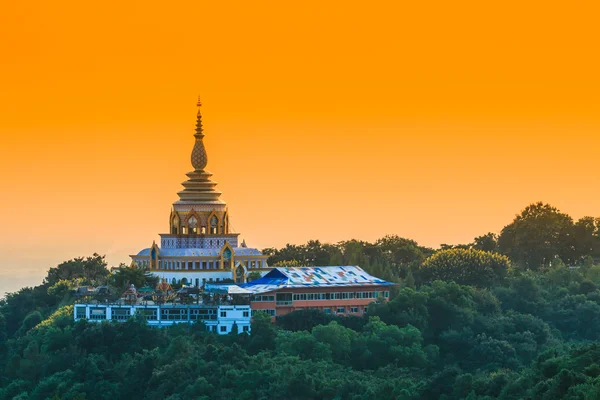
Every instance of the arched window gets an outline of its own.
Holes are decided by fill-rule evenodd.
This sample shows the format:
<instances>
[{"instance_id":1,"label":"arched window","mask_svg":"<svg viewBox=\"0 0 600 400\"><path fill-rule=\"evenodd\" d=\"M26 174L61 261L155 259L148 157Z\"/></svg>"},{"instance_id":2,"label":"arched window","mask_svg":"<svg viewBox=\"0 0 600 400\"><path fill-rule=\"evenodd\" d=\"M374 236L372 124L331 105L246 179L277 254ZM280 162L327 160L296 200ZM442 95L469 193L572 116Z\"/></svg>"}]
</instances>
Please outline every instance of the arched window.
<instances>
[{"instance_id":1,"label":"arched window","mask_svg":"<svg viewBox=\"0 0 600 400\"><path fill-rule=\"evenodd\" d=\"M178 234L179 230L179 219L177 215L173 218L172 223L172 234Z\"/></svg>"},{"instance_id":2,"label":"arched window","mask_svg":"<svg viewBox=\"0 0 600 400\"><path fill-rule=\"evenodd\" d=\"M238 266L237 271L236 269L235 279L236 283L244 283L245 281L245 279L244 270L242 266Z\"/></svg>"},{"instance_id":3,"label":"arched window","mask_svg":"<svg viewBox=\"0 0 600 400\"><path fill-rule=\"evenodd\" d=\"M218 219L216 216L212 216L211 220L210 221L210 233L213 234L217 234L218 223Z\"/></svg>"},{"instance_id":4,"label":"arched window","mask_svg":"<svg viewBox=\"0 0 600 400\"><path fill-rule=\"evenodd\" d=\"M192 234L197 234L198 232L198 222L195 216L191 216L188 220L189 233Z\"/></svg>"},{"instance_id":5,"label":"arched window","mask_svg":"<svg viewBox=\"0 0 600 400\"><path fill-rule=\"evenodd\" d=\"M228 248L226 248L223 252L223 256L224 266L222 266L226 269L229 269L230 267L231 260L232 256L232 251Z\"/></svg>"}]
</instances>

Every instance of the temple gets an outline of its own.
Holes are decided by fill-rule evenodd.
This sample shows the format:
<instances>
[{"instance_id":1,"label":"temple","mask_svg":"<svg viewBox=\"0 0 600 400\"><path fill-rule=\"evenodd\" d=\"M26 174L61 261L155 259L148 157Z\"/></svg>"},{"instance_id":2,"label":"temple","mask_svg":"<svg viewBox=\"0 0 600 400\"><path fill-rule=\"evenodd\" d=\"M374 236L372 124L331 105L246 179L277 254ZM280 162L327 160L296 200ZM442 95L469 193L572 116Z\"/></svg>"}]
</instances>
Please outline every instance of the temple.
<instances>
[{"instance_id":1,"label":"temple","mask_svg":"<svg viewBox=\"0 0 600 400\"><path fill-rule=\"evenodd\" d=\"M267 264L267 258L260 250L247 247L245 242L238 243L239 234L232 231L226 203L220 199L221 193L216 188L217 183L211 179L212 174L206 170L208 158L203 141L204 135L200 108L202 104L198 100L198 108L194 147L191 156L191 162L194 170L187 173L188 179L182 183L184 189L178 192L179 200L173 204L169 217L169 232L161 234L160 246L153 242L151 246L132 256L132 266L147 267L151 272L170 283L184 283L199 287L208 282L227 282L244 283L251 272L256 271L262 276L270 270Z\"/></svg>"},{"instance_id":2,"label":"temple","mask_svg":"<svg viewBox=\"0 0 600 400\"><path fill-rule=\"evenodd\" d=\"M250 333L252 316L257 312L263 312L271 316L272 320L298 310L310 309L341 316L366 316L370 304L375 301L387 301L390 296L390 288L396 284L372 276L358 266L328 266L289 268L285 267L270 268L267 264L267 257L258 249L248 248L244 242L238 243L239 233L235 233L231 227L227 206L206 168L208 159L203 140L204 136L199 101L194 145L190 161L194 169L183 184L184 189L178 192L179 200L174 202L169 217L169 231L160 235L160 246L156 243L132 256L132 266L146 268L161 279L155 288L130 286L120 297L107 286L78 288L74 314L74 321L84 319L95 322L107 321L122 322L136 315L145 318L150 326L169 326L182 323L203 323L209 331L219 334ZM177 284L182 288L175 290L170 284Z\"/></svg>"}]
</instances>

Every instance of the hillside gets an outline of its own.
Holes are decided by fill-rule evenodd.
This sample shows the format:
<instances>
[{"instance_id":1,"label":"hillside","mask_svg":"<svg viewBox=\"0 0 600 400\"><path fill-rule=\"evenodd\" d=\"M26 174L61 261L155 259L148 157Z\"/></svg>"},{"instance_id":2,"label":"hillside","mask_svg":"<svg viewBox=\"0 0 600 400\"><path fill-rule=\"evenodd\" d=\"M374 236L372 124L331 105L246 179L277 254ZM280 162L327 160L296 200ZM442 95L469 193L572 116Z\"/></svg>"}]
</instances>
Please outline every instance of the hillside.
<instances>
[{"instance_id":1,"label":"hillside","mask_svg":"<svg viewBox=\"0 0 600 400\"><path fill-rule=\"evenodd\" d=\"M43 284L9 294L0 303L0 400L9 399L414 399L600 399L600 266L593 261L600 253L600 222L588 217L577 221L547 205L530 205L499 233L476 237L472 243L435 250L422 247L411 240L388 235L372 244L353 240L336 244L323 244L317 241L266 250L272 265L360 264L369 273L399 283L389 302L372 303L365 318L329 316L313 310L298 311L277 319L276 326L265 313L254 316L251 333L220 336L206 332L202 324L151 329L140 317L122 323L73 321L74 287L85 284L105 284L122 289L129 283L144 284L154 278L145 271L126 268L111 276L101 255L67 261L49 270Z\"/></svg>"}]
</instances>

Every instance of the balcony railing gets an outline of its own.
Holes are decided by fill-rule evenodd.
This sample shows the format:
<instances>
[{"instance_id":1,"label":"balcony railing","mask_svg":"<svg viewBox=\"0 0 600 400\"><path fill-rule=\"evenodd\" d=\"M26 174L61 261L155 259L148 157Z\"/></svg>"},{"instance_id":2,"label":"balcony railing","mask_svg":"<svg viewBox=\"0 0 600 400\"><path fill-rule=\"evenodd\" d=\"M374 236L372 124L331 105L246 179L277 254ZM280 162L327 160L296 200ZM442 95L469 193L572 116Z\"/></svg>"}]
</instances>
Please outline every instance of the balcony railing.
<instances>
[{"instance_id":1,"label":"balcony railing","mask_svg":"<svg viewBox=\"0 0 600 400\"><path fill-rule=\"evenodd\" d=\"M291 306L293 302L290 300L288 301L276 301L276 305L279 306Z\"/></svg>"}]
</instances>

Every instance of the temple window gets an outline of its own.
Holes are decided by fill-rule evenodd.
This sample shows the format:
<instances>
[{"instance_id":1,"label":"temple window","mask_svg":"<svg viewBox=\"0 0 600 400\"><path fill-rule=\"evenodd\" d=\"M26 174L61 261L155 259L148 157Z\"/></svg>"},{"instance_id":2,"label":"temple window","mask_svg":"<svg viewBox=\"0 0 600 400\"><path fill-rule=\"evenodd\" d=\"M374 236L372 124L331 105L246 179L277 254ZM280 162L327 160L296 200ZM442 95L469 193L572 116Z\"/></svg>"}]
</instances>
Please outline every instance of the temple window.
<instances>
[{"instance_id":1,"label":"temple window","mask_svg":"<svg viewBox=\"0 0 600 400\"><path fill-rule=\"evenodd\" d=\"M189 233L193 234L197 234L198 232L198 223L197 219L193 216L191 216L188 220Z\"/></svg>"},{"instance_id":2,"label":"temple window","mask_svg":"<svg viewBox=\"0 0 600 400\"><path fill-rule=\"evenodd\" d=\"M218 224L218 219L216 216L212 216L211 220L210 221L210 233L213 234L217 234Z\"/></svg>"},{"instance_id":3,"label":"temple window","mask_svg":"<svg viewBox=\"0 0 600 400\"><path fill-rule=\"evenodd\" d=\"M179 218L176 216L175 216L172 221L172 234L178 234L179 222Z\"/></svg>"},{"instance_id":4,"label":"temple window","mask_svg":"<svg viewBox=\"0 0 600 400\"><path fill-rule=\"evenodd\" d=\"M232 252L231 249L227 248L223 251L223 254L224 268L229 269L232 256Z\"/></svg>"}]
</instances>

